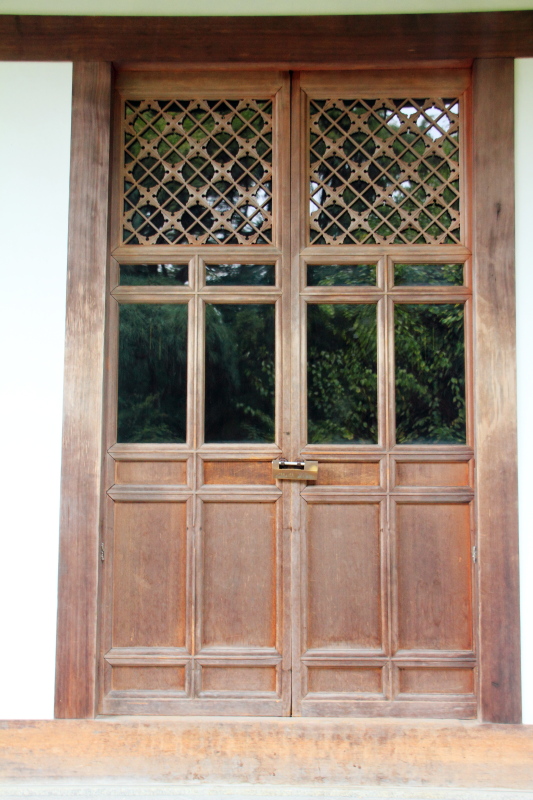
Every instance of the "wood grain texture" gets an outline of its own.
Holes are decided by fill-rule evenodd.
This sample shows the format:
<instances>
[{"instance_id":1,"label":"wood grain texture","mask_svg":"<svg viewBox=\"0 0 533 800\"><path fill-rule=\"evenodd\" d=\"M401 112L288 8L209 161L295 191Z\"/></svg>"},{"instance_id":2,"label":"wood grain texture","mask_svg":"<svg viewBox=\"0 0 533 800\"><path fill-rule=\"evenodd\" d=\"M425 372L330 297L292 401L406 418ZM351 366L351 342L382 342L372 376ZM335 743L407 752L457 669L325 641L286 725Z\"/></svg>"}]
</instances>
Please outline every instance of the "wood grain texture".
<instances>
[{"instance_id":1,"label":"wood grain texture","mask_svg":"<svg viewBox=\"0 0 533 800\"><path fill-rule=\"evenodd\" d=\"M0 17L0 59L9 60L162 61L191 65L209 63L230 65L257 62L270 65L310 66L315 65L389 64L393 62L412 62L461 60L479 57L525 57L533 55L533 11L511 11L503 12L377 15L254 17L116 17L7 15Z\"/></svg>"},{"instance_id":2,"label":"wood grain texture","mask_svg":"<svg viewBox=\"0 0 533 800\"><path fill-rule=\"evenodd\" d=\"M512 60L492 59L477 61L474 68L474 155L473 171L474 175L475 287L477 298L474 325L477 357L475 387L477 459L478 523L480 570L481 704L483 720L494 722L519 722L521 717L519 634L517 479L515 322L514 245L514 135L513 64Z\"/></svg>"},{"instance_id":3,"label":"wood grain texture","mask_svg":"<svg viewBox=\"0 0 533 800\"><path fill-rule=\"evenodd\" d=\"M197 719L128 720L0 722L0 778L5 781L63 779L115 779L129 782L160 780L175 783L235 783L358 786L380 786L533 789L533 726L499 725L421 720L291 719Z\"/></svg>"},{"instance_id":4,"label":"wood grain texture","mask_svg":"<svg viewBox=\"0 0 533 800\"><path fill-rule=\"evenodd\" d=\"M68 261L61 504L58 625L57 632L56 693L55 713L57 717L91 717L94 713L98 555L100 513L101 427L103 407L105 285L106 264L111 70L107 64L82 63L74 65Z\"/></svg>"}]
</instances>

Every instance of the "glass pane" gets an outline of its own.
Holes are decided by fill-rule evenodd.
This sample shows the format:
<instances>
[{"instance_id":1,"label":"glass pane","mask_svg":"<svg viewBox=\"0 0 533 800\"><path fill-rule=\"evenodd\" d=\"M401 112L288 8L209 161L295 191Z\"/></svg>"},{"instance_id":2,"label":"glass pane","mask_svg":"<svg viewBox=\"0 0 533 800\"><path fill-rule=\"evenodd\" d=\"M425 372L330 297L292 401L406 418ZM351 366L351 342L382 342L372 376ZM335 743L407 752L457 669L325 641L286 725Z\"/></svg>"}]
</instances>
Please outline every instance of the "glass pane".
<instances>
[{"instance_id":1,"label":"glass pane","mask_svg":"<svg viewBox=\"0 0 533 800\"><path fill-rule=\"evenodd\" d=\"M402 305L398 304L395 308L396 407L396 439L399 444L426 443L431 444L466 443L465 409L465 358L464 335L464 305L457 304L428 305L424 304Z\"/></svg>"},{"instance_id":2,"label":"glass pane","mask_svg":"<svg viewBox=\"0 0 533 800\"><path fill-rule=\"evenodd\" d=\"M206 338L205 439L206 443L223 442L274 442L275 354L275 307L271 304L206 304Z\"/></svg>"},{"instance_id":3,"label":"glass pane","mask_svg":"<svg viewBox=\"0 0 533 800\"><path fill-rule=\"evenodd\" d=\"M170 443L184 442L186 437L187 338L187 305L132 304L120 306L119 340L118 401L118 442Z\"/></svg>"},{"instance_id":4,"label":"glass pane","mask_svg":"<svg viewBox=\"0 0 533 800\"><path fill-rule=\"evenodd\" d=\"M308 442L313 443L373 444L377 442L377 345L376 304L341 305L334 304L308 305L307 327L308 343L307 347L308 395Z\"/></svg>"},{"instance_id":5,"label":"glass pane","mask_svg":"<svg viewBox=\"0 0 533 800\"><path fill-rule=\"evenodd\" d=\"M137 264L133 265L120 265L120 285L174 285L183 286L188 285L188 265L160 264Z\"/></svg>"},{"instance_id":6,"label":"glass pane","mask_svg":"<svg viewBox=\"0 0 533 800\"><path fill-rule=\"evenodd\" d=\"M329 286L372 285L376 284L376 264L359 264L357 265L307 265L307 286Z\"/></svg>"},{"instance_id":7,"label":"glass pane","mask_svg":"<svg viewBox=\"0 0 533 800\"><path fill-rule=\"evenodd\" d=\"M275 265L237 264L221 264L219 265L206 265L206 285L275 285Z\"/></svg>"},{"instance_id":8,"label":"glass pane","mask_svg":"<svg viewBox=\"0 0 533 800\"><path fill-rule=\"evenodd\" d=\"M394 279L395 285L463 285L463 264L394 264Z\"/></svg>"}]
</instances>

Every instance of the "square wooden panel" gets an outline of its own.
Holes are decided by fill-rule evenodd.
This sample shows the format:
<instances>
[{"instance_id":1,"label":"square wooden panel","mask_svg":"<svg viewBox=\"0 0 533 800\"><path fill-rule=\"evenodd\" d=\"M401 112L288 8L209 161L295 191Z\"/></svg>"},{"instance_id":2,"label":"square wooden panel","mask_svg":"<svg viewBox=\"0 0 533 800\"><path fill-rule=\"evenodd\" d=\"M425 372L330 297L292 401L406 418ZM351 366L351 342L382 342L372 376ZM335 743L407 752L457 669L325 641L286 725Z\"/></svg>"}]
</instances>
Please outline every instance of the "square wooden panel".
<instances>
[{"instance_id":1,"label":"square wooden panel","mask_svg":"<svg viewBox=\"0 0 533 800\"><path fill-rule=\"evenodd\" d=\"M306 649L324 648L328 650L342 648L375 649L382 647L382 628L380 507L380 503L316 503L306 504L307 529L303 570Z\"/></svg>"},{"instance_id":2,"label":"square wooden panel","mask_svg":"<svg viewBox=\"0 0 533 800\"><path fill-rule=\"evenodd\" d=\"M113 569L114 575L113 602L113 647L185 647L186 615L186 502L138 503L115 503L115 527Z\"/></svg>"},{"instance_id":3,"label":"square wooden panel","mask_svg":"<svg viewBox=\"0 0 533 800\"><path fill-rule=\"evenodd\" d=\"M200 605L202 610L201 643L203 648L223 647L242 648L272 648L276 646L277 619L277 579L276 504L253 502L205 502L203 506L201 557L199 580L201 595Z\"/></svg>"},{"instance_id":4,"label":"square wooden panel","mask_svg":"<svg viewBox=\"0 0 533 800\"><path fill-rule=\"evenodd\" d=\"M395 561L397 576L397 646L399 650L431 650L470 651L473 647L471 528L471 503L430 502L424 503L396 503Z\"/></svg>"}]
</instances>

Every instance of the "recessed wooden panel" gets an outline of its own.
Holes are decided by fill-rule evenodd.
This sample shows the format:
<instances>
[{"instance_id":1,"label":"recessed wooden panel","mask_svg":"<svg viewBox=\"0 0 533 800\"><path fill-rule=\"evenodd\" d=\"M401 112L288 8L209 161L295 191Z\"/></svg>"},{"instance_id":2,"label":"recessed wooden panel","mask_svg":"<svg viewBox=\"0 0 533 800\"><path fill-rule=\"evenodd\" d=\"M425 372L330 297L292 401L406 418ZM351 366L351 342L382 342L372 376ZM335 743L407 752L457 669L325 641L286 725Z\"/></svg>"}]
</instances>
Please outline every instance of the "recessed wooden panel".
<instances>
[{"instance_id":1,"label":"recessed wooden panel","mask_svg":"<svg viewBox=\"0 0 533 800\"><path fill-rule=\"evenodd\" d=\"M116 461L115 466L115 483L120 484L165 485L182 485L187 483L187 466L185 461L178 462L166 461Z\"/></svg>"},{"instance_id":2,"label":"recessed wooden panel","mask_svg":"<svg viewBox=\"0 0 533 800\"><path fill-rule=\"evenodd\" d=\"M407 462L396 461L396 485L401 486L440 487L466 486L470 485L468 462Z\"/></svg>"},{"instance_id":3,"label":"recessed wooden panel","mask_svg":"<svg viewBox=\"0 0 533 800\"><path fill-rule=\"evenodd\" d=\"M204 504L203 533L203 574L202 579L203 613L202 641L204 646L271 647L275 646L276 610L276 568L275 503L232 503L214 502Z\"/></svg>"},{"instance_id":4,"label":"recessed wooden panel","mask_svg":"<svg viewBox=\"0 0 533 800\"><path fill-rule=\"evenodd\" d=\"M114 587L113 594L113 645L117 647L148 646L185 647L186 548L186 503L115 503Z\"/></svg>"},{"instance_id":5,"label":"recessed wooden panel","mask_svg":"<svg viewBox=\"0 0 533 800\"><path fill-rule=\"evenodd\" d=\"M276 692L276 666L203 666L201 672L201 681L202 691L237 691Z\"/></svg>"},{"instance_id":6,"label":"recessed wooden panel","mask_svg":"<svg viewBox=\"0 0 533 800\"><path fill-rule=\"evenodd\" d=\"M323 667L309 667L307 673L308 693L382 693L382 667L336 667Z\"/></svg>"},{"instance_id":7,"label":"recessed wooden panel","mask_svg":"<svg viewBox=\"0 0 533 800\"><path fill-rule=\"evenodd\" d=\"M470 509L468 504L457 503L397 504L397 552L399 649L469 650L472 646L471 550L470 531Z\"/></svg>"},{"instance_id":8,"label":"recessed wooden panel","mask_svg":"<svg viewBox=\"0 0 533 800\"><path fill-rule=\"evenodd\" d=\"M379 504L321 504L308 505L307 558L307 648L341 647L378 648L381 643L380 556Z\"/></svg>"},{"instance_id":9,"label":"recessed wooden panel","mask_svg":"<svg viewBox=\"0 0 533 800\"><path fill-rule=\"evenodd\" d=\"M204 484L237 484L260 485L268 484L271 485L275 483L272 474L272 461L266 461L252 462L248 461L204 461Z\"/></svg>"},{"instance_id":10,"label":"recessed wooden panel","mask_svg":"<svg viewBox=\"0 0 533 800\"><path fill-rule=\"evenodd\" d=\"M473 694L474 690L474 671L470 668L399 668L399 685L401 693Z\"/></svg>"},{"instance_id":11,"label":"recessed wooden panel","mask_svg":"<svg viewBox=\"0 0 533 800\"><path fill-rule=\"evenodd\" d=\"M112 689L122 691L129 690L170 691L185 691L185 666L151 666L147 667L131 666L122 667L113 667L112 674Z\"/></svg>"},{"instance_id":12,"label":"recessed wooden panel","mask_svg":"<svg viewBox=\"0 0 533 800\"><path fill-rule=\"evenodd\" d=\"M320 462L316 485L378 486L380 482L379 475L379 462L357 462L349 463L345 462L329 463Z\"/></svg>"}]
</instances>

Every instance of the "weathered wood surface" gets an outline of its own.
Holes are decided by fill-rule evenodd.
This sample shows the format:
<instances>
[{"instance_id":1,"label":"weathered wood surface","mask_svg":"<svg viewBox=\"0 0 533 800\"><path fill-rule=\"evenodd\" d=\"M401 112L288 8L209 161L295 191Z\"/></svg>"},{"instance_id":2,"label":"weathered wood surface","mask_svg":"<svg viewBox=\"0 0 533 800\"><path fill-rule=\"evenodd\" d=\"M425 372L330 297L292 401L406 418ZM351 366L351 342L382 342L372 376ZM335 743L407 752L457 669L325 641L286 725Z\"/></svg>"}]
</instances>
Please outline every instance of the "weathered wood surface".
<instances>
[{"instance_id":1,"label":"weathered wood surface","mask_svg":"<svg viewBox=\"0 0 533 800\"><path fill-rule=\"evenodd\" d=\"M533 10L495 12L386 15L361 15L293 17L120 17L4 15L0 17L0 58L7 60L52 60L165 61L191 65L209 62L283 64L295 66L371 64L414 61L460 60L482 57L527 57L533 55Z\"/></svg>"},{"instance_id":2,"label":"weathered wood surface","mask_svg":"<svg viewBox=\"0 0 533 800\"><path fill-rule=\"evenodd\" d=\"M163 781L167 783L236 783L350 786L380 785L384 786L533 789L533 726L489 725L461 722L325 719L285 719L199 718L133 721L128 720L0 722L0 781L90 779L136 782Z\"/></svg>"},{"instance_id":3,"label":"weathered wood surface","mask_svg":"<svg viewBox=\"0 0 533 800\"><path fill-rule=\"evenodd\" d=\"M515 296L514 267L514 157L513 96L514 62L509 59L478 60L474 67L474 132L473 145L474 233L476 311L474 320L476 363L474 386L476 415L478 536L480 572L480 624L481 658L480 683L482 718L488 722L521 722L519 625L516 392Z\"/></svg>"}]
</instances>

